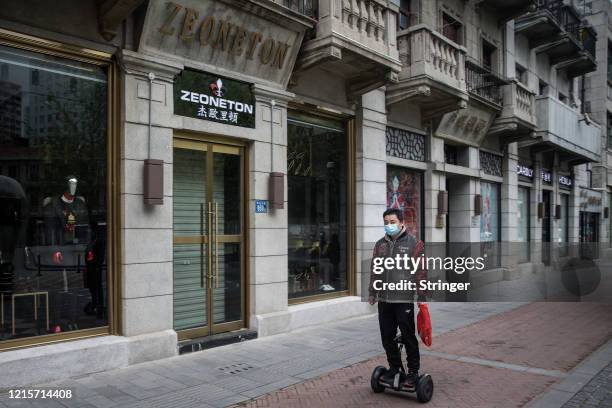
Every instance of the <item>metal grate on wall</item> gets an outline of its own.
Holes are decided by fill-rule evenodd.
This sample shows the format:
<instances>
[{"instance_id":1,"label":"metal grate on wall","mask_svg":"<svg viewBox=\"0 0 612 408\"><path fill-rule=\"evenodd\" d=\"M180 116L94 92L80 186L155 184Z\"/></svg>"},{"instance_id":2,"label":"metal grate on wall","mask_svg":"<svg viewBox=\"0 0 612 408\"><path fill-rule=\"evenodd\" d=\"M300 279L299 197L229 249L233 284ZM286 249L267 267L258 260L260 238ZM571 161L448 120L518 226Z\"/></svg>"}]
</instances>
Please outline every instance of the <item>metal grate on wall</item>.
<instances>
[{"instance_id":1,"label":"metal grate on wall","mask_svg":"<svg viewBox=\"0 0 612 408\"><path fill-rule=\"evenodd\" d=\"M386 127L386 151L387 155L404 159L420 161L425 161L425 136L420 134L401 129L390 127Z\"/></svg>"},{"instance_id":2,"label":"metal grate on wall","mask_svg":"<svg viewBox=\"0 0 612 408\"><path fill-rule=\"evenodd\" d=\"M503 173L502 167L503 157L498 155L481 150L479 153L480 157L480 167L485 173L490 175L502 177Z\"/></svg>"}]
</instances>

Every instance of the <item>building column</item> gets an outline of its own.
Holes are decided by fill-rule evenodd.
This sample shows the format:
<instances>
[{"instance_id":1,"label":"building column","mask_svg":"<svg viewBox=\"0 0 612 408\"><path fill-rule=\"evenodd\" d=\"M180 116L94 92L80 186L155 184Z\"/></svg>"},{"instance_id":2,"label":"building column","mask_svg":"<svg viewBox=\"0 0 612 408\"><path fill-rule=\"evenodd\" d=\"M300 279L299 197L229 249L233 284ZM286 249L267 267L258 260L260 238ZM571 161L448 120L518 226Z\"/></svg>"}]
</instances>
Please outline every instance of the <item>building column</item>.
<instances>
[{"instance_id":1,"label":"building column","mask_svg":"<svg viewBox=\"0 0 612 408\"><path fill-rule=\"evenodd\" d=\"M173 159L173 132L172 128L173 106L173 76L183 68L169 62L151 60L137 53L123 51L120 57L125 70L121 75L123 116L125 120L121 125L121 238L122 242L121 301L122 335L129 337L134 337L138 343L130 357L130 363L162 358L176 354L176 334L173 329L173 221L173 188L172 167ZM144 204L143 189L143 174L144 162L147 158L163 160L164 180L163 205ZM155 73L155 79L150 84L148 73ZM149 119L149 103L151 114ZM149 120L151 132L149 136Z\"/></svg>"},{"instance_id":2,"label":"building column","mask_svg":"<svg viewBox=\"0 0 612 408\"><path fill-rule=\"evenodd\" d=\"M503 182L501 188L501 233L502 267L509 269L515 269L517 264L517 249L518 245L514 244L517 240L517 231L518 221L517 217L518 181L517 167L518 163L518 150L517 143L512 143L507 146L507 153L504 158L503 169Z\"/></svg>"},{"instance_id":3,"label":"building column","mask_svg":"<svg viewBox=\"0 0 612 408\"><path fill-rule=\"evenodd\" d=\"M284 318L276 320L268 317L276 312L286 312L288 308L288 213L287 158L287 103L293 95L286 92L260 88L255 86L254 91L256 102L256 129L263 129L250 146L248 154L248 174L249 196L245 198L248 202L249 220L248 231L249 255L249 274L248 289L250 328L259 329L262 315L267 315L266 326L261 335L266 335L286 330L288 315L284 314ZM269 201L267 213L255 213L256 200L269 200L269 181L271 172L281 172L284 176L284 204L282 209L271 209Z\"/></svg>"},{"instance_id":4,"label":"building column","mask_svg":"<svg viewBox=\"0 0 612 408\"><path fill-rule=\"evenodd\" d=\"M586 172L582 171L577 167L574 168L573 177L574 177L570 192L568 214L568 243L578 243L580 238L580 189L579 185L586 185ZM558 185L559 175L555 174L553 181Z\"/></svg>"},{"instance_id":5,"label":"building column","mask_svg":"<svg viewBox=\"0 0 612 408\"><path fill-rule=\"evenodd\" d=\"M424 175L424 203L425 209L424 213L425 231L425 243L442 242L446 241L447 216L442 215L438 216L438 196L441 191L446 191L446 177L444 172L433 170L430 166ZM430 149L430 154L429 161L432 163L444 163L444 140L428 134L427 138ZM443 222L442 227L438 228L438 217L442 217Z\"/></svg>"},{"instance_id":6,"label":"building column","mask_svg":"<svg viewBox=\"0 0 612 408\"><path fill-rule=\"evenodd\" d=\"M384 235L382 214L387 208L386 164L386 128L387 120L384 87L363 95L356 111L355 125L356 133L356 152L355 163L356 169L355 192L356 202L355 239L356 278L356 294L367 296L367 284L369 283L370 265L374 243Z\"/></svg>"}]
</instances>

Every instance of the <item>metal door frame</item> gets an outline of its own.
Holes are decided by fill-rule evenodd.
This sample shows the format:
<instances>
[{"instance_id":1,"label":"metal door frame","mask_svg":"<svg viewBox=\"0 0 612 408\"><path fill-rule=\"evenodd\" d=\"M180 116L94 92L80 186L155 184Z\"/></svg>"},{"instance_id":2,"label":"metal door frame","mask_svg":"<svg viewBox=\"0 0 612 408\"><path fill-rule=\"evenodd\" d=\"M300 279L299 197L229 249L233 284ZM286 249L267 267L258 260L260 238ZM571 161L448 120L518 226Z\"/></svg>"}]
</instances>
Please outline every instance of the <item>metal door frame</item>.
<instances>
[{"instance_id":1,"label":"metal door frame","mask_svg":"<svg viewBox=\"0 0 612 408\"><path fill-rule=\"evenodd\" d=\"M204 326L177 331L178 339L183 340L207 336L215 334L245 328L247 316L247 306L248 266L246 262L248 258L247 250L248 243L246 238L247 224L248 220L246 214L248 204L246 198L248 196L246 178L248 174L246 147L244 142L200 134L180 133L175 132L173 139L173 148L179 148L204 151L207 157L206 164L205 186L209 204L205 207L207 230L205 235L201 235L197 238L190 236L173 236L173 245L179 243L197 243L201 245L201 255L206 254L208 267L206 275L207 295L207 324ZM215 206L213 199L214 153L236 154L240 157L240 221L241 231L236 235L217 235L217 222ZM213 256L213 252L217 251L218 243L232 242L240 244L241 274L241 306L242 320L214 324L213 289L217 281L213 281L218 270L218 256ZM211 228L214 223L216 228Z\"/></svg>"}]
</instances>

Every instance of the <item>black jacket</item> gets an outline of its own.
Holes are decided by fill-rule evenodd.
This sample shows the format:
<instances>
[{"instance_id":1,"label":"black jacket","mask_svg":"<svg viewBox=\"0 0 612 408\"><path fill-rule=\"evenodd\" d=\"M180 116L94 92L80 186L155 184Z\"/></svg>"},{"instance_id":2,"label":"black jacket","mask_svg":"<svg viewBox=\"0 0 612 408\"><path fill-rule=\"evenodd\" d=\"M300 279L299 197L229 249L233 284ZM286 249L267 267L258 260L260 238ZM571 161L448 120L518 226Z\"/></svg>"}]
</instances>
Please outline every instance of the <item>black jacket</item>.
<instances>
[{"instance_id":1,"label":"black jacket","mask_svg":"<svg viewBox=\"0 0 612 408\"><path fill-rule=\"evenodd\" d=\"M413 273L407 270L393 268L385 271L380 274L373 273L374 262L374 258L381 257L390 257L395 258L398 254L403 257L404 253L411 257L417 257L424 256L424 245L423 241L417 239L403 228L398 237L393 239L386 235L376 242L373 252L373 257L371 265L370 275L369 296L381 302L397 303L414 302L414 291L378 290L374 290L374 281L378 280L389 283L397 283L405 279L417 283L417 291L419 301L425 301L426 291L422 290L418 288L418 282L427 278L427 273L424 267Z\"/></svg>"}]
</instances>

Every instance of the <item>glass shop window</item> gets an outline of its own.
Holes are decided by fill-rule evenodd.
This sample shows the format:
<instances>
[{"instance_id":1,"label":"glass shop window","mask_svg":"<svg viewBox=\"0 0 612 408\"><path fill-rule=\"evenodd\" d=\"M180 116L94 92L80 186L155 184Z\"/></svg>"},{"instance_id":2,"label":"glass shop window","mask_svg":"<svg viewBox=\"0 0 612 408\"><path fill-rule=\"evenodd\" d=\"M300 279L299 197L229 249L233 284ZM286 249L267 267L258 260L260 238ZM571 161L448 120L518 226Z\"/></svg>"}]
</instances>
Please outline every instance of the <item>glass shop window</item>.
<instances>
[{"instance_id":1,"label":"glass shop window","mask_svg":"<svg viewBox=\"0 0 612 408\"><path fill-rule=\"evenodd\" d=\"M423 193L423 173L418 171L411 170L396 166L387 166L387 208L393 208L400 209L404 215L404 223L409 233L418 239L424 239L423 214L423 204L424 200Z\"/></svg>"},{"instance_id":2,"label":"glass shop window","mask_svg":"<svg viewBox=\"0 0 612 408\"><path fill-rule=\"evenodd\" d=\"M8 67L0 82L0 168L9 168L0 178L0 345L6 340L73 331L108 325L107 306L106 226L107 154L107 76L103 68L65 59L0 46L0 61Z\"/></svg>"},{"instance_id":3,"label":"glass shop window","mask_svg":"<svg viewBox=\"0 0 612 408\"><path fill-rule=\"evenodd\" d=\"M518 187L517 214L516 212L517 220L517 241L520 243L516 249L518 250L518 263L530 262L530 209L530 190L525 187Z\"/></svg>"},{"instance_id":4,"label":"glass shop window","mask_svg":"<svg viewBox=\"0 0 612 408\"><path fill-rule=\"evenodd\" d=\"M501 240L501 213L500 184L481 181L481 189L482 211L480 218L480 229L481 247L482 253L485 258L485 263L486 269L493 268L501 266L501 252L499 243Z\"/></svg>"},{"instance_id":5,"label":"glass shop window","mask_svg":"<svg viewBox=\"0 0 612 408\"><path fill-rule=\"evenodd\" d=\"M306 116L293 112L288 122L287 170L288 176L288 253L288 291L290 299L348 290L348 229L347 160L348 156L347 143L347 136L344 123Z\"/></svg>"}]
</instances>

